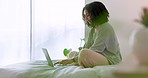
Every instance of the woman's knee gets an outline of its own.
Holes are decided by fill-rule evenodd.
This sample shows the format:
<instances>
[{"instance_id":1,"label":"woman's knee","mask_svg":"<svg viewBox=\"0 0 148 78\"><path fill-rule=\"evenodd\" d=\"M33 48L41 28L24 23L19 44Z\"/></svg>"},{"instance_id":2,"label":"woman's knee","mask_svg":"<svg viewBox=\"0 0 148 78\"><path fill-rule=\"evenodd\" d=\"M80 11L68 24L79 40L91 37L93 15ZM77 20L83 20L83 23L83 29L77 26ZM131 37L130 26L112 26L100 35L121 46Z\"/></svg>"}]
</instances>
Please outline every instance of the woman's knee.
<instances>
[{"instance_id":1,"label":"woman's knee","mask_svg":"<svg viewBox=\"0 0 148 78\"><path fill-rule=\"evenodd\" d=\"M90 67L98 65L104 65L108 64L108 62L106 58L102 55L94 51L88 49L84 49L83 51L82 49L79 55L79 64L83 65L85 67Z\"/></svg>"},{"instance_id":2,"label":"woman's knee","mask_svg":"<svg viewBox=\"0 0 148 78\"><path fill-rule=\"evenodd\" d=\"M93 66L91 62L89 62L93 60L91 60L92 56L91 58L91 52L92 54L91 50L87 49L84 49L80 51L78 61L79 65L83 66L84 67L92 67Z\"/></svg>"},{"instance_id":3,"label":"woman's knee","mask_svg":"<svg viewBox=\"0 0 148 78\"><path fill-rule=\"evenodd\" d=\"M91 53L91 50L87 49L82 49L84 50L81 50L79 54L79 58L89 58Z\"/></svg>"}]
</instances>

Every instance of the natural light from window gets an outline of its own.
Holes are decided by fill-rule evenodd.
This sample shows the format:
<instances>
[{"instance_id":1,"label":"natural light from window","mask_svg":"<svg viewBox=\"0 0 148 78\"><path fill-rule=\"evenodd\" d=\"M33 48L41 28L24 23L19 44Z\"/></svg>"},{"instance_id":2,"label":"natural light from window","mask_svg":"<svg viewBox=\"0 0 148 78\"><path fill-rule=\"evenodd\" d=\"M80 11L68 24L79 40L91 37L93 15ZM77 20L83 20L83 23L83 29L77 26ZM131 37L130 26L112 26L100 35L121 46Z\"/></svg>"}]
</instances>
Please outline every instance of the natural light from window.
<instances>
[{"instance_id":1,"label":"natural light from window","mask_svg":"<svg viewBox=\"0 0 148 78\"><path fill-rule=\"evenodd\" d=\"M33 3L33 59L45 59L41 48L47 48L52 59L57 59L66 58L63 56L63 52L62 52L64 48L71 48L74 50L78 50L78 48L80 45L81 38L84 38L84 26L85 28L82 18L82 8L84 7L85 1L86 0L34 0Z\"/></svg>"}]
</instances>

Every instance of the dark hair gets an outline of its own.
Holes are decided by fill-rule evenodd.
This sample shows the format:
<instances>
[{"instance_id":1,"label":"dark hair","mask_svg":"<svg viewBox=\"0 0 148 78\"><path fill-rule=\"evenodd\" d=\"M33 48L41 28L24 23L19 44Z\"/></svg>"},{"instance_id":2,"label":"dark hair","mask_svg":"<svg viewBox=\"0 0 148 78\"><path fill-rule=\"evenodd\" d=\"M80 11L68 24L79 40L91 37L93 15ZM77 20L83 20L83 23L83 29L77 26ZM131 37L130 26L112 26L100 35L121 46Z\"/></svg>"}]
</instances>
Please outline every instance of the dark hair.
<instances>
[{"instance_id":1,"label":"dark hair","mask_svg":"<svg viewBox=\"0 0 148 78\"><path fill-rule=\"evenodd\" d=\"M82 11L82 15L83 19L85 18L84 14L84 10L87 10L91 18L91 26L87 21L86 23L87 25L92 27L97 24L98 25L102 24L108 21L109 13L104 4L98 1L94 1L94 2L87 4L85 6Z\"/></svg>"}]
</instances>

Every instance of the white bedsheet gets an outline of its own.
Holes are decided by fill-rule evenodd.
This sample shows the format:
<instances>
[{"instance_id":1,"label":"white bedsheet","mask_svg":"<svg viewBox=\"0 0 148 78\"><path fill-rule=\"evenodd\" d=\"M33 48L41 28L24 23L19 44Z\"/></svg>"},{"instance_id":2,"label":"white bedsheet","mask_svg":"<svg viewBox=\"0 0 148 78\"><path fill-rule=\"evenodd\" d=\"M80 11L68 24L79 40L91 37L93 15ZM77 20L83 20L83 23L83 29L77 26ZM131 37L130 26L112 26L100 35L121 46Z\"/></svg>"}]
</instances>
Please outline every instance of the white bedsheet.
<instances>
[{"instance_id":1,"label":"white bedsheet","mask_svg":"<svg viewBox=\"0 0 148 78\"><path fill-rule=\"evenodd\" d=\"M23 63L11 65L3 67L0 68L0 78L101 78L105 77L105 76L107 72L110 72L116 67L114 66L109 65L105 66L98 66L91 68L82 68L78 66L59 66L51 67L46 64L40 63L40 64L36 62L32 63Z\"/></svg>"}]
</instances>

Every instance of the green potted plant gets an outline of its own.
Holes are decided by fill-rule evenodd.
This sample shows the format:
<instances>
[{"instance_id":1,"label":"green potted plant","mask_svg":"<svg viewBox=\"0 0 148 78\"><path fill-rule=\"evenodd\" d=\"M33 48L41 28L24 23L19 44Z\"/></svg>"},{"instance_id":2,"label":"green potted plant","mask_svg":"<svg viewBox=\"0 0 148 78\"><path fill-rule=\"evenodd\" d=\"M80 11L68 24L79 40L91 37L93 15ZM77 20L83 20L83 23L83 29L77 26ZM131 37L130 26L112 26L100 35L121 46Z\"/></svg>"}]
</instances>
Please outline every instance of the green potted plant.
<instances>
[{"instance_id":1,"label":"green potted plant","mask_svg":"<svg viewBox=\"0 0 148 78\"><path fill-rule=\"evenodd\" d=\"M145 27L148 27L148 8L144 7L142 11L141 19L140 20L138 19L134 20L137 22L141 24Z\"/></svg>"},{"instance_id":2,"label":"green potted plant","mask_svg":"<svg viewBox=\"0 0 148 78\"><path fill-rule=\"evenodd\" d=\"M135 30L132 34L132 36L130 40L132 49L132 51L135 55L136 56L138 61L139 61L139 65L144 65L148 66L148 59L147 61L148 57L147 54L148 56L148 8L146 7L145 6L142 10L142 15L140 16L140 20L136 20L138 19L134 20L142 25L142 28L139 28Z\"/></svg>"}]
</instances>

